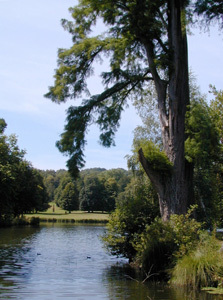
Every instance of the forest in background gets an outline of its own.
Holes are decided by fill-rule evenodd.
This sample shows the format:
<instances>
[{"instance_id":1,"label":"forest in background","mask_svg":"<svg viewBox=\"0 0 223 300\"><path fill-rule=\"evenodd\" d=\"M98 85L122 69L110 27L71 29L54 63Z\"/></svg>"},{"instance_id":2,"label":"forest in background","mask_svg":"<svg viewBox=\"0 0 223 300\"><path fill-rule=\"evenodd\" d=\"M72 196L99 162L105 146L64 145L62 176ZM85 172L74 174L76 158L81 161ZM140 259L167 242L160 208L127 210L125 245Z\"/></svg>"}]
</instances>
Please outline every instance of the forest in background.
<instances>
[{"instance_id":1,"label":"forest in background","mask_svg":"<svg viewBox=\"0 0 223 300\"><path fill-rule=\"evenodd\" d=\"M186 128L188 136L185 144L187 159L194 163L194 206L184 215L172 215L169 222L161 222L157 193L138 160L137 151L138 143L144 144L145 155L148 152L154 167L165 175L165 157L159 147L159 134L155 134L157 128L155 118L150 118L149 122L154 126L152 139L156 140L156 147L144 142L144 137L152 132L142 125L136 128L132 154L127 158L129 170L118 169L106 170L102 168L87 169L80 171L78 178L73 178L67 170L38 170L32 167L32 163L25 161L25 152L19 149L15 135L7 136L4 132L7 125L5 121L1 118L0 147L0 198L0 217L1 225L10 223L12 219L26 213L47 210L49 202L53 201L60 207L69 212L80 209L88 212L99 211L110 212L107 234L103 239L110 253L128 258L131 263L149 272L151 267L162 279L167 276L166 269L172 269L172 279L176 283L179 278L183 278L177 272L182 273L182 269L189 268L187 279L177 284L203 286L221 284L222 280L221 271L223 267L218 265L221 261L219 249L220 243L213 237L207 234L206 229L212 229L223 226L223 151L222 147L223 135L222 127L223 119L223 92L212 87L213 99L209 105L204 97L198 92L197 88L193 89L193 99L186 120ZM210 266L210 272L205 280L201 281L200 275L196 273L200 267L203 273ZM150 100L139 107L142 116L150 104ZM194 261L196 250L202 258ZM189 256L190 266L184 265ZM143 122L148 124L148 118L142 118ZM194 274L195 278L190 279L190 274ZM200 266L201 260L205 264ZM194 271L190 269L192 263Z\"/></svg>"},{"instance_id":2,"label":"forest in background","mask_svg":"<svg viewBox=\"0 0 223 300\"><path fill-rule=\"evenodd\" d=\"M80 176L76 179L72 178L68 171L64 170L60 170L56 171L52 170L40 171L40 174L43 176L43 180L50 202L54 202L57 206L69 212L76 210L80 210L90 212L100 211L103 212L110 212L114 210L116 205L116 200L120 193L124 191L126 187L131 182L132 173L123 169L114 169L108 170L101 168L93 168L91 169L85 169L80 172Z\"/></svg>"},{"instance_id":3,"label":"forest in background","mask_svg":"<svg viewBox=\"0 0 223 300\"><path fill-rule=\"evenodd\" d=\"M223 225L223 147L222 114L223 92L210 85L210 90L214 99L209 103L189 78L187 47L187 26L196 22L193 18L194 15L203 17L203 23L208 27L212 21L218 22L222 30L222 18L223 10L222 1L201 0L195 1L109 1L105 4L99 1L86 1L70 9L73 21L62 20L62 26L71 34L74 45L69 49L59 49L58 54L58 68L55 72L55 81L45 96L57 103L64 102L87 94L91 98L83 100L80 106L71 106L67 111L67 122L57 146L59 150L69 156L67 165L73 178L65 172L57 186L51 194L58 205L69 210L80 208L91 212L100 209L111 213L108 230L103 240L111 253L129 258L132 264L146 271L149 279L151 270L163 278L167 278L174 284L196 288L204 286L223 287L223 261L220 241L216 237L216 227ZM114 143L114 137L118 127L122 111L126 108L128 99L133 101L142 118L144 126L136 128L132 152L128 159L128 165L132 172L130 180L121 189L120 178L106 174L111 171L86 170L87 174L80 172L84 165L85 136L89 126L96 122L101 131L100 140L103 146L108 147ZM4 136L4 120L2 120L1 136L3 156L1 167L1 180L3 195L1 214L1 221L9 215L16 216L23 213L18 204L28 190L23 184L26 180L20 180L20 173L25 177L29 168L35 173L30 164L24 161L24 153L17 148L15 139ZM103 60L103 55L109 56L110 70L105 69L101 76L105 89L100 94L90 95L87 86L87 78L93 74L93 64L95 60ZM33 185L36 192L45 190L49 202L50 196L49 174L39 171L43 175L41 183ZM106 25L106 32L96 36L91 35L91 29L95 26L97 18L101 18ZM28 210L37 210L37 203L29 205L26 197Z\"/></svg>"},{"instance_id":4,"label":"forest in background","mask_svg":"<svg viewBox=\"0 0 223 300\"><path fill-rule=\"evenodd\" d=\"M142 120L142 126L136 127L131 156L126 157L129 170L119 169L108 170L101 168L86 169L81 171L78 178L73 178L67 170L38 170L32 167L32 163L25 161L25 151L19 149L15 135L6 136L4 132L7 125L5 120L1 119L0 146L0 196L1 200L0 207L0 219L2 223L9 219L26 213L47 210L49 202L55 202L58 206L67 211L80 210L91 212L96 211L112 212L117 208L137 199L137 207L142 202L143 210L147 211L143 204L148 205L148 212L146 218L150 218L150 211L153 217L161 215L157 209L158 203L157 195L151 182L147 177L139 162L138 155L138 147L143 147L145 155L150 158L150 163L154 165L154 168L165 176L169 171L165 156L161 150L162 145L159 130L159 126L156 120L157 116L155 110L151 111L151 103L153 95L142 102L136 100L134 104ZM191 104L186 119L186 130L188 138L185 143L186 158L194 165L193 183L194 187L194 202L197 206L196 215L197 220L205 223L207 227L212 227L215 223L222 227L223 221L223 183L222 149L223 133L222 129L223 115L223 92L211 87L213 99L209 105L204 97L195 85L191 84ZM154 215L151 204L156 212Z\"/></svg>"},{"instance_id":5,"label":"forest in background","mask_svg":"<svg viewBox=\"0 0 223 300\"><path fill-rule=\"evenodd\" d=\"M33 168L31 163L25 160L25 151L19 149L15 135L6 136L4 132L7 125L5 120L1 119L0 122L0 214L0 225L9 225L13 219L17 218L25 214L46 211L49 207L49 203L53 202L59 207L68 212L76 210L81 210L89 212L99 211L106 212L110 212L114 210L116 205L116 200L129 184L132 177L132 172L121 169L116 169L108 170L101 168L97 168L82 170L78 179L73 179L67 170L60 170L56 171L52 170L40 170Z\"/></svg>"}]
</instances>

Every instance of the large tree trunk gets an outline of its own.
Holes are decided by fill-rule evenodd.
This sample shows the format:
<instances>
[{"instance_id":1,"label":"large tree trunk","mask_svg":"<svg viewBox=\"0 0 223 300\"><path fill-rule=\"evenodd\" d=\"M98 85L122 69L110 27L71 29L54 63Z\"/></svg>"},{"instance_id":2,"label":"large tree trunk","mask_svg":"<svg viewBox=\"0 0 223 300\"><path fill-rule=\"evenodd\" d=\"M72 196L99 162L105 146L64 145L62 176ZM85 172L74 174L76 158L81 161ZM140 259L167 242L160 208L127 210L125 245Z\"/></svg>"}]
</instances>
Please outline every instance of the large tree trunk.
<instances>
[{"instance_id":1,"label":"large tree trunk","mask_svg":"<svg viewBox=\"0 0 223 300\"><path fill-rule=\"evenodd\" d=\"M190 202L192 186L192 167L186 162L184 150L185 136L185 116L189 99L188 61L186 29L182 23L183 17L182 15L184 11L183 6L184 1L176 0L170 0L168 10L168 34L170 55L169 78L168 83L161 80L154 65L153 52L151 45L145 45L149 63L153 76L158 96L158 103L162 133L162 138L164 150L167 156L173 165L172 172L165 176L154 171L150 166L143 154L142 150L139 151L139 158L144 169L154 185L158 193L160 206L160 210L163 220L168 220L171 214L184 214Z\"/></svg>"},{"instance_id":2,"label":"large tree trunk","mask_svg":"<svg viewBox=\"0 0 223 300\"><path fill-rule=\"evenodd\" d=\"M159 200L160 211L162 218L164 221L168 220L171 214L185 214L187 210L188 205L191 204L193 196L193 185L192 181L193 175L193 167L183 159L181 166L175 164L171 173L167 175L164 175L153 170L144 155L141 148L139 151L139 159L146 173L152 182L158 194Z\"/></svg>"}]
</instances>

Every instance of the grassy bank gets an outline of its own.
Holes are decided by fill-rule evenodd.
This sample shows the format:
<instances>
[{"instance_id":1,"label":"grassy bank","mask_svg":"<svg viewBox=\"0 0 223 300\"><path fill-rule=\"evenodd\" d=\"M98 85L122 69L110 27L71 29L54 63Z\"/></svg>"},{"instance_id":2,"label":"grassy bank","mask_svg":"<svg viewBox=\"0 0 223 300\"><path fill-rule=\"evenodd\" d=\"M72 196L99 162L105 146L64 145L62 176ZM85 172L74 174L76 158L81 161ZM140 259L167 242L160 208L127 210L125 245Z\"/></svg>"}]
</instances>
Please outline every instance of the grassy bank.
<instances>
[{"instance_id":1,"label":"grassy bank","mask_svg":"<svg viewBox=\"0 0 223 300\"><path fill-rule=\"evenodd\" d=\"M70 213L58 207L54 204L50 202L50 207L47 211L43 212L39 212L34 214L27 214L24 216L28 219L35 218L39 218L40 222L48 222L73 223L100 223L104 224L108 222L109 214L105 213L99 212L90 213L82 211L73 211Z\"/></svg>"}]
</instances>

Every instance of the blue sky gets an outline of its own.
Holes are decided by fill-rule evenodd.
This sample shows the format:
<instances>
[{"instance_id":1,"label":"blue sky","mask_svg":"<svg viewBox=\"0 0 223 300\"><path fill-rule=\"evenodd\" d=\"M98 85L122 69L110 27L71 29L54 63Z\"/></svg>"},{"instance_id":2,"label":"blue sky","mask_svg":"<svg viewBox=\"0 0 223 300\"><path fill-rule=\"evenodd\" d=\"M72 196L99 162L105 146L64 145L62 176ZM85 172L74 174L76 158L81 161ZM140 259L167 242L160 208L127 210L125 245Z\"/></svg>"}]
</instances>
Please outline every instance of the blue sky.
<instances>
[{"instance_id":1,"label":"blue sky","mask_svg":"<svg viewBox=\"0 0 223 300\"><path fill-rule=\"evenodd\" d=\"M60 22L61 18L71 18L67 8L76 4L75 0L0 0L0 35L1 39L0 56L0 117L5 119L8 125L6 134L16 133L19 147L27 151L26 159L30 161L34 167L41 169L56 169L65 168L67 158L62 155L55 146L55 144L63 130L67 107L73 103L69 102L60 106L43 97L48 90L48 86L53 83L53 76L57 58L57 49L71 46L71 36L61 28ZM189 36L189 64L196 76L202 92L207 93L209 89L209 83L214 84L219 89L223 89L223 78L222 74L223 66L222 50L223 46L223 31L221 36L216 29L211 30L210 34L201 32L196 28L193 35ZM99 133L96 127L92 128L87 137L88 142L85 153L86 167L103 167L108 169L120 167L126 168L125 154L130 154L133 135L132 131L140 121L133 108L129 108L123 115L120 128L116 136L116 146L109 149L101 147L98 142ZM89 82L92 92L98 92L101 88L96 75ZM95 73L100 72L100 65Z\"/></svg>"}]
</instances>

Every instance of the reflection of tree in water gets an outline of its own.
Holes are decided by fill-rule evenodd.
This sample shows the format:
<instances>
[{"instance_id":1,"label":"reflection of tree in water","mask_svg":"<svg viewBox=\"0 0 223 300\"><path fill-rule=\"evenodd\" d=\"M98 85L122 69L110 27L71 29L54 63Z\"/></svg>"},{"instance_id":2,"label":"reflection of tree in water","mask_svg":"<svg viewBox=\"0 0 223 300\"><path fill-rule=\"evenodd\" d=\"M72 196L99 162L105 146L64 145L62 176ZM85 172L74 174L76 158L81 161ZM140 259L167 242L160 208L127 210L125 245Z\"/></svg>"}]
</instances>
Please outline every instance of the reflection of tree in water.
<instances>
[{"instance_id":1,"label":"reflection of tree in water","mask_svg":"<svg viewBox=\"0 0 223 300\"><path fill-rule=\"evenodd\" d=\"M103 280L106 284L108 299L111 300L115 299L118 300L128 299L129 300L140 300L149 299L148 297L149 295L147 285L143 285L129 278L136 278L136 272L127 265L119 266L121 265L115 265L111 267L106 269L103 274Z\"/></svg>"},{"instance_id":2,"label":"reflection of tree in water","mask_svg":"<svg viewBox=\"0 0 223 300\"><path fill-rule=\"evenodd\" d=\"M143 284L141 283L143 279L135 270L128 265L113 265L105 270L103 274L103 279L104 285L107 289L108 300L111 300L164 300L219 300L223 298L220 296L215 296L208 294L204 292L194 292L190 290L185 290L181 288L173 288L165 284L159 282L149 281Z\"/></svg>"},{"instance_id":3,"label":"reflection of tree in water","mask_svg":"<svg viewBox=\"0 0 223 300\"><path fill-rule=\"evenodd\" d=\"M222 300L222 295L213 295L206 293L208 292L200 291L186 290L182 288L178 288L178 289L171 288L171 297L173 298L169 298L167 299L180 300L189 300L187 299L194 300ZM159 299L158 297L157 299Z\"/></svg>"}]
</instances>

